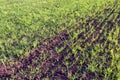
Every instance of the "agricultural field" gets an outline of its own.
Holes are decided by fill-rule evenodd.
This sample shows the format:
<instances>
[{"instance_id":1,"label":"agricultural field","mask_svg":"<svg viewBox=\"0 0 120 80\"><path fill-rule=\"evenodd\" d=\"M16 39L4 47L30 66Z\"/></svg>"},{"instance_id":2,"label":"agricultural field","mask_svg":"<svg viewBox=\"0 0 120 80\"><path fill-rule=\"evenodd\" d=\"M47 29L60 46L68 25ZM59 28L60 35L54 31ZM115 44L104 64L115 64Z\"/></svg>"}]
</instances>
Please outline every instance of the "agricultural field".
<instances>
[{"instance_id":1,"label":"agricultural field","mask_svg":"<svg viewBox=\"0 0 120 80\"><path fill-rule=\"evenodd\" d=\"M120 80L120 0L0 0L0 80Z\"/></svg>"}]
</instances>

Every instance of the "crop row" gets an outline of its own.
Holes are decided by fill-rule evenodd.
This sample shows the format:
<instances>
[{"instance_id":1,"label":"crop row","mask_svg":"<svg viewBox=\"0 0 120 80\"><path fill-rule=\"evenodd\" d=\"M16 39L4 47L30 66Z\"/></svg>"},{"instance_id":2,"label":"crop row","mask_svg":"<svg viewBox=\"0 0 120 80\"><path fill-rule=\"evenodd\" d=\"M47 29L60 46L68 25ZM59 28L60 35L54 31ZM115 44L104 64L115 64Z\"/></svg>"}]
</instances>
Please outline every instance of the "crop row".
<instances>
[{"instance_id":1,"label":"crop row","mask_svg":"<svg viewBox=\"0 0 120 80\"><path fill-rule=\"evenodd\" d=\"M10 65L6 66L1 65L0 71L0 75L2 78L5 77L9 77L9 78L15 75L17 75L22 78L25 74L22 74L19 72L24 71L24 73L29 73L30 69L32 69L28 67L36 68L39 67L38 71L34 75L35 78L41 78L39 79L47 78L47 77L53 80L53 79L57 78L58 80L59 78L62 79L69 80L67 76L73 75L79 72L82 74L86 69L88 65L89 60L86 59L86 61L80 64L80 61L81 60L84 59L81 54L82 51L84 50L83 54L84 53L87 53L88 49L86 47L89 43L92 47L93 46L99 42L101 43L105 43L105 37L103 37L103 35L106 36L110 35L107 33L113 33L114 31L117 27L115 25L117 21L118 26L120 21L119 18L120 14L113 19L114 20L109 19L111 15L115 14L113 9L108 16L101 22L97 17L97 19L93 19L89 18L85 23L81 24L75 29L71 32L68 33L67 30L62 31L61 33L51 39L49 38L47 39L30 53L30 55L21 60L18 59L16 62L17 63L12 66L14 67L10 67ZM81 52L79 49L76 49L77 53L81 56L79 56L76 58L76 56L74 53L72 48L76 46L77 45L78 45L83 49ZM89 71L89 72L85 74L89 77L87 78L93 78L96 74L92 72ZM61 48L62 48L61 51L57 52L55 49L56 47ZM78 75L77 79L78 79L83 76ZM105 48L108 45L108 41L107 40ZM77 35L74 37L75 32ZM73 35L73 36L71 35L72 33ZM25 77L28 78L28 76ZM30 75L29 78L31 78ZM120 42L119 39L118 41ZM79 60L76 59L78 59L81 59ZM107 24L106 22L107 20ZM72 37L72 41L71 39ZM35 61L37 62L34 62ZM79 66L80 65L82 66ZM79 69L81 70L78 70ZM51 73L53 74L50 74Z\"/></svg>"}]
</instances>

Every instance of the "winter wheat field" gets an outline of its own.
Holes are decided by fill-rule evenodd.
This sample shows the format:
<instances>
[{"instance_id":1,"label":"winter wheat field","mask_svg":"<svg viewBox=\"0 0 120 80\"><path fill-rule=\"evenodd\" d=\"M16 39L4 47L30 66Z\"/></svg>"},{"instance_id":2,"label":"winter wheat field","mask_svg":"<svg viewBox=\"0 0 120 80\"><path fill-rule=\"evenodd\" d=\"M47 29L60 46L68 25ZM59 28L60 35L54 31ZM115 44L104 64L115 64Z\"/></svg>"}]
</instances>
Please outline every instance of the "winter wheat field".
<instances>
[{"instance_id":1,"label":"winter wheat field","mask_svg":"<svg viewBox=\"0 0 120 80\"><path fill-rule=\"evenodd\" d=\"M0 0L0 80L120 80L120 0Z\"/></svg>"}]
</instances>

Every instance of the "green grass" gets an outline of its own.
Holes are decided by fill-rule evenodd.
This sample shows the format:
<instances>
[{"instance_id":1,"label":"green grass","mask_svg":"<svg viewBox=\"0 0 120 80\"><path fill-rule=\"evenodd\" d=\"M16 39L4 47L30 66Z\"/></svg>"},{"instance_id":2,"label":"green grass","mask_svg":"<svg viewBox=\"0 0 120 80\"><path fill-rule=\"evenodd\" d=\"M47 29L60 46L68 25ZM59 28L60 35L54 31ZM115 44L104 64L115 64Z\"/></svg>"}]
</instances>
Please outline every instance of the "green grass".
<instances>
[{"instance_id":1,"label":"green grass","mask_svg":"<svg viewBox=\"0 0 120 80\"><path fill-rule=\"evenodd\" d=\"M86 20L89 18L95 19L99 19L100 22L104 21L104 20L108 14L103 12L104 9L110 9L109 13L112 9L114 9L115 0L64 0L0 0L0 16L1 14L0 21L0 63L4 63L4 62L17 56L20 58L24 58L24 56L29 55L30 51L37 46L38 43L43 41L45 38L50 37L56 35L61 31L65 29L68 30L68 33L72 31L77 27L75 26L79 26L79 23L86 23ZM89 36L93 33L95 29L93 28L96 26L90 25L93 23L89 23L91 28L87 32L86 30L88 26L82 25L85 27L75 32L69 36L71 36L69 42L71 42L71 47L72 51L79 60L79 57L85 57L81 59L80 58L81 64L81 65L84 63L89 62L88 65L87 70L97 73L101 74L104 73L104 80L110 80L110 78L114 80L114 78L119 80L120 76L120 73L116 71L120 69L120 64L119 60L120 52L120 44L118 41L120 30L120 25L118 25L114 17L118 16L117 12L120 12L120 5L119 7L120 1L118 1L116 5L115 10L116 14L113 14L112 17L109 17L108 21L113 21L115 24L115 28L112 28L112 30L108 30L105 25L101 26L101 32L103 32L100 37L98 34L96 38L92 37L90 44L89 42L85 42L85 47L83 48L80 46L82 42L89 38ZM80 38L76 43L73 43L73 41L78 35L78 34L82 32L84 32L86 36L85 39ZM98 36L99 38L99 40L104 38L106 39L104 43L105 44L97 43L93 45L92 41L97 40L96 39ZM79 75L75 75L69 74L69 78L73 79L73 80ZM31 70L30 75L36 72L37 68L33 70L30 66ZM64 49L55 48L58 53ZM78 57L77 57L78 49L82 54ZM110 42L107 49L105 48L107 44L108 40ZM113 59L109 62L109 59L107 62L107 58L111 58ZM67 61L65 61L65 64L68 65ZM104 55L100 56L98 56L102 53ZM83 74L81 77L85 76ZM97 78L99 76L96 76L96 80ZM106 64L110 63L110 65ZM106 32L108 31L109 33Z\"/></svg>"},{"instance_id":2,"label":"green grass","mask_svg":"<svg viewBox=\"0 0 120 80\"><path fill-rule=\"evenodd\" d=\"M89 16L93 16L95 12L96 12L106 7L108 8L107 5L108 5L110 5L106 3L109 1L112 2L112 0L108 0L104 1L100 0L94 1L95 0L88 1L90 0L85 1L81 0L58 0L59 1L53 0L20 0L22 1L16 0L11 0L7 1L5 0L0 2L0 16L1 14L0 21L0 55L1 53L0 59L4 59L5 57L22 56L28 53L29 53L30 49L34 47L38 44L39 41L43 40L43 38L49 37L56 34L57 33L61 30L65 29L70 28L75 24L76 24L81 17L83 18ZM102 6L105 5L106 5L106 6Z\"/></svg>"}]
</instances>

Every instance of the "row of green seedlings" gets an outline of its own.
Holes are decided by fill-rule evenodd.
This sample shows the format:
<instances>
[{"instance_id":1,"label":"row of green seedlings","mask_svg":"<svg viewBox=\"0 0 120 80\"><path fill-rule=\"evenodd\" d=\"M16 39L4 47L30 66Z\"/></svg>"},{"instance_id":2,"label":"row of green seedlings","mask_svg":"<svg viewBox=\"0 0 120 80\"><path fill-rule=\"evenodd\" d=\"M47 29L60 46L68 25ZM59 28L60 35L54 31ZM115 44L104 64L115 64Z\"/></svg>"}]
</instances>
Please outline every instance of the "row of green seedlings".
<instances>
[{"instance_id":1,"label":"row of green seedlings","mask_svg":"<svg viewBox=\"0 0 120 80\"><path fill-rule=\"evenodd\" d=\"M83 27L84 32L86 32L84 28ZM63 45L62 48L64 49ZM63 43L61 44L66 44L64 43ZM80 25L80 27L81 27L81 26ZM61 48L61 50L62 50L62 49Z\"/></svg>"},{"instance_id":2,"label":"row of green seedlings","mask_svg":"<svg viewBox=\"0 0 120 80\"><path fill-rule=\"evenodd\" d=\"M67 39L68 37L68 33L67 35L66 31L64 31L59 34L60 35L55 36L51 43L44 45L46 46L40 47L37 48L37 50L36 48L34 52L31 52L30 56L26 57L22 60L20 60L19 59L18 64L14 64L12 67L8 66L7 67L1 66L1 67L0 71L1 69L0 76L3 77L12 77L12 75L16 75L16 73L18 73L22 68L23 70L27 69L27 67L31 65L33 61L31 60L35 59L41 55L39 54L43 54L43 52L46 52L50 50L60 42L61 42Z\"/></svg>"},{"instance_id":3,"label":"row of green seedlings","mask_svg":"<svg viewBox=\"0 0 120 80\"><path fill-rule=\"evenodd\" d=\"M46 40L45 43L46 44L47 44ZM47 41L48 41L48 40L47 39ZM41 47L41 46L40 45L40 47Z\"/></svg>"},{"instance_id":4,"label":"row of green seedlings","mask_svg":"<svg viewBox=\"0 0 120 80\"><path fill-rule=\"evenodd\" d=\"M116 25L115 24L109 24L109 23L107 23L107 24L103 25L104 28L102 29L102 31L100 35L98 35L99 36L99 38L96 38L97 42L99 41L99 38L102 38L103 36L106 36L106 38L109 32L111 33L110 31L112 30L112 32L115 31L116 28ZM86 47L83 53L89 53L90 52L90 49L89 50ZM108 57L108 55L112 56L112 57L115 57L110 54L106 55L106 57ZM92 44L93 42L89 43L90 44L89 46L92 46L93 44ZM108 51L104 51L106 54L110 49L108 49ZM116 19L116 18L113 18L113 21L117 22L114 19ZM105 49L105 48L101 47L102 49L101 51L103 51L103 49ZM105 35L102 35L103 33L105 33ZM114 59L111 60L115 62ZM105 76L108 75L107 73ZM113 28L111 28L111 25ZM96 45L97 43L93 45ZM74 51L77 51L77 50L74 50ZM109 22L108 20L107 22ZM105 41L103 41L104 43ZM109 76L110 76L110 73ZM107 31L107 33L106 32ZM116 16L117 17L117 16ZM114 22L113 22L114 23ZM99 34L99 33L98 33ZM87 43L87 42L86 42ZM74 47L75 47L75 46ZM78 47L78 46L77 46ZM77 52L76 52L77 53ZM94 53L93 53L94 54ZM91 54L90 54L91 55ZM104 62L103 62L104 63ZM108 65L107 65L108 66ZM109 70L110 71L110 70Z\"/></svg>"}]
</instances>

